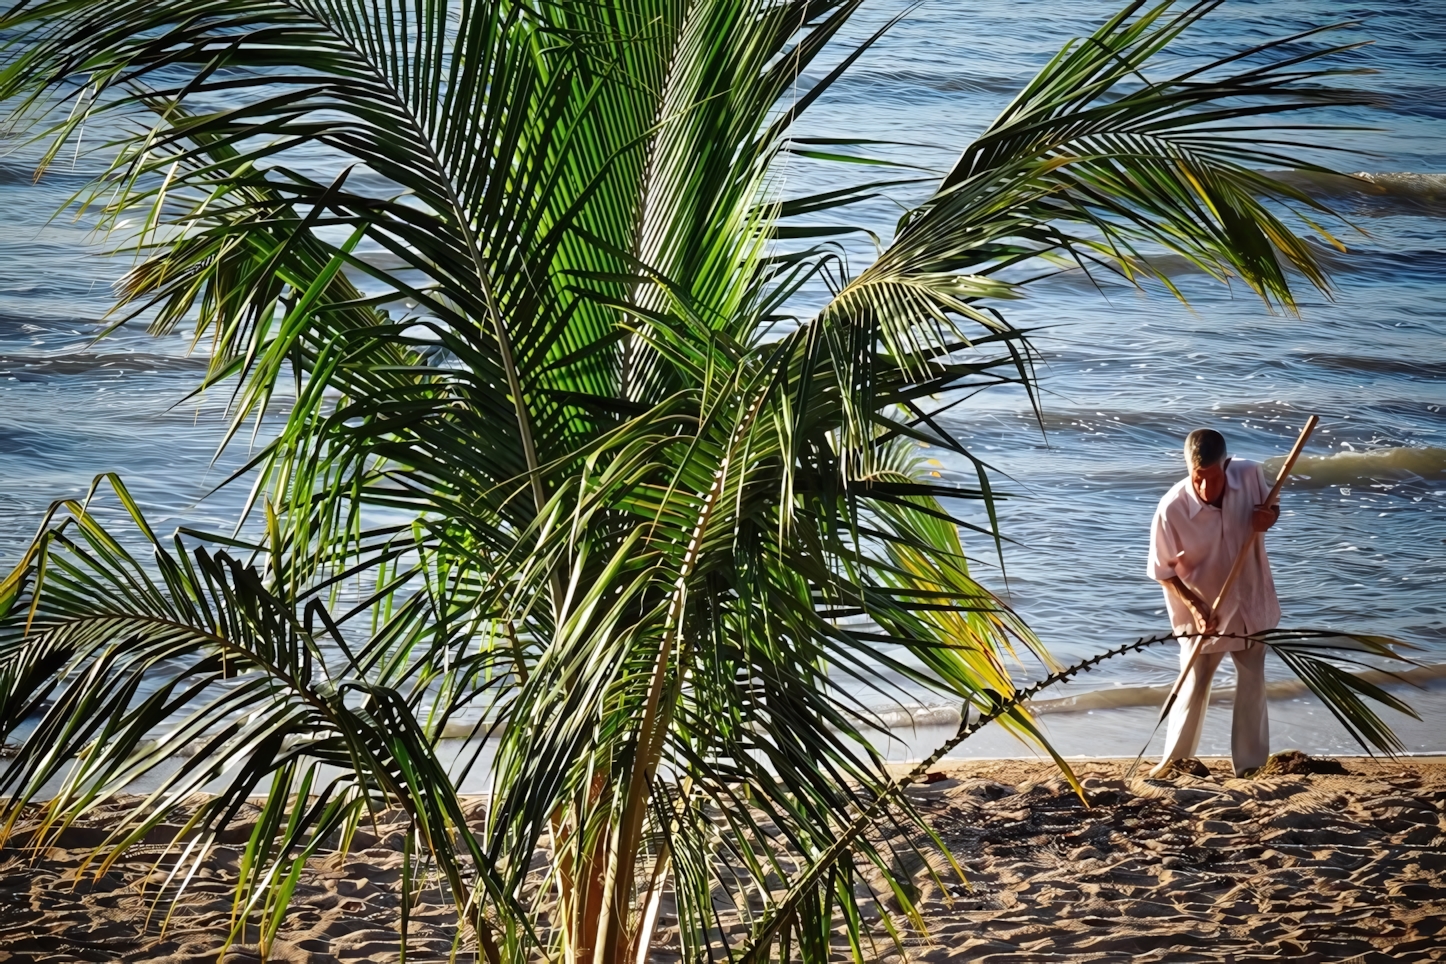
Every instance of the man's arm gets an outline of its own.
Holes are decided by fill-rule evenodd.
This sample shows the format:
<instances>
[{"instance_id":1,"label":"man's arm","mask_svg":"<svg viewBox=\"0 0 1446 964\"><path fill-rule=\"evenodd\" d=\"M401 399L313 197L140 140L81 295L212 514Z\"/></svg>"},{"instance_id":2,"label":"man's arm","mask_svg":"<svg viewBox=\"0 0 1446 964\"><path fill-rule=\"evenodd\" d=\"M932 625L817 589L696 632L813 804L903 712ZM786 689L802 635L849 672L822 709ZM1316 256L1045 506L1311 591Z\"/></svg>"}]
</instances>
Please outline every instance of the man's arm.
<instances>
[{"instance_id":1,"label":"man's arm","mask_svg":"<svg viewBox=\"0 0 1446 964\"><path fill-rule=\"evenodd\" d=\"M1172 576L1163 581L1163 585L1183 601L1192 614L1198 632L1204 635L1212 634L1218 628L1216 614L1212 611L1209 603L1202 599L1177 576Z\"/></svg>"},{"instance_id":2,"label":"man's arm","mask_svg":"<svg viewBox=\"0 0 1446 964\"><path fill-rule=\"evenodd\" d=\"M1181 554L1179 547L1168 521L1163 502L1152 520L1150 555L1148 570L1150 576L1164 586L1167 593L1172 593L1183 602L1191 613L1198 632L1210 635L1216 628L1215 617L1209 604L1203 600L1174 573L1174 564Z\"/></svg>"}]
</instances>

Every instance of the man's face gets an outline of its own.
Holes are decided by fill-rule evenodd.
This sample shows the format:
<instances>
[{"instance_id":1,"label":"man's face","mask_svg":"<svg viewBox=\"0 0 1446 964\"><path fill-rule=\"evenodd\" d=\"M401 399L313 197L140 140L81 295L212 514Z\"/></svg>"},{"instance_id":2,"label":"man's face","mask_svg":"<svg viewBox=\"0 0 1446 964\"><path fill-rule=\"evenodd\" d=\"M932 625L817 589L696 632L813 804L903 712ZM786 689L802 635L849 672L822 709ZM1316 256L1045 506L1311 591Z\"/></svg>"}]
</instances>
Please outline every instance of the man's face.
<instances>
[{"instance_id":1,"label":"man's face","mask_svg":"<svg viewBox=\"0 0 1446 964\"><path fill-rule=\"evenodd\" d=\"M1197 495L1204 503L1216 503L1223 495L1226 488L1226 478L1225 465L1223 461L1214 465L1202 467L1192 467L1191 472L1192 484Z\"/></svg>"}]
</instances>

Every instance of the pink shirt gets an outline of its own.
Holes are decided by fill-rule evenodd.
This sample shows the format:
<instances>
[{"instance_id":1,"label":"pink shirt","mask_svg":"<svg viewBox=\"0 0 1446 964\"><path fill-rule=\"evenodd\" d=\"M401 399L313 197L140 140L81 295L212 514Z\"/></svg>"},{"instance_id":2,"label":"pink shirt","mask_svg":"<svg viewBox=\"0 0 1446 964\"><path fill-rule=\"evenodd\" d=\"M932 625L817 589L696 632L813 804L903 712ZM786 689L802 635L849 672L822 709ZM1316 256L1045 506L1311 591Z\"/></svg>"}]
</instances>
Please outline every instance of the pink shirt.
<instances>
[{"instance_id":1,"label":"pink shirt","mask_svg":"<svg viewBox=\"0 0 1446 964\"><path fill-rule=\"evenodd\" d=\"M1208 604L1212 603L1226 579L1240 548L1252 533L1251 516L1255 506L1264 502L1270 489L1259 463L1232 458L1226 466L1227 489L1219 508L1206 504L1198 497L1188 476L1174 485L1160 501L1152 523L1149 575L1161 583L1176 575ZM1250 553L1228 597L1221 602L1219 626L1222 631L1246 635L1277 627L1281 612L1262 538ZM1164 593L1173 631L1183 634L1193 632L1195 623L1186 605L1167 587ZM1245 640L1214 637L1205 641L1204 652L1223 652L1245 648Z\"/></svg>"}]
</instances>

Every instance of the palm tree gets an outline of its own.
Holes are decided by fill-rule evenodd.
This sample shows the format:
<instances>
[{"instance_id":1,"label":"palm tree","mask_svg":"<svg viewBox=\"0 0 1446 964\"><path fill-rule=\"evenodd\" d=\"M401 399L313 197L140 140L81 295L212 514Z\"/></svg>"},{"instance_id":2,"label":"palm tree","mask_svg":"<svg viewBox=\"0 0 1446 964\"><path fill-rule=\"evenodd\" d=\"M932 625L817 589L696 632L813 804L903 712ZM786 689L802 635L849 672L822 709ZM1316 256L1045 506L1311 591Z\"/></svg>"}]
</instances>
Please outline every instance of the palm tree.
<instances>
[{"instance_id":1,"label":"palm tree","mask_svg":"<svg viewBox=\"0 0 1446 964\"><path fill-rule=\"evenodd\" d=\"M838 921L859 954L867 941L857 888L872 866L910 917L909 883L890 849L928 836L868 739L879 723L858 693L892 694L895 678L956 700L966 709L958 740L992 719L1042 743L1003 661L1018 645L1054 666L1030 630L970 575L951 499L994 500L982 464L975 485L933 479L916 461L920 440L975 458L935 420L942 408L991 384L1034 384L1027 338L1000 310L1050 263L1163 281L1144 254L1166 249L1290 309L1290 271L1325 286L1307 232L1321 206L1255 168L1294 164L1294 113L1336 99L1319 59L1345 51L1304 33L1198 67L1147 77L1158 54L1215 5L1133 4L1051 60L860 269L834 243L852 205L909 179L862 180L810 197L785 196L773 174L788 152L847 154L851 144L795 140L792 125L874 40L810 83L806 76L862 0L35 0L0 15L12 125L48 146L41 170L86 129L110 131L107 172L78 202L137 259L119 286L117 322L193 328L211 363L202 388L230 386L233 436L250 420L275 419L246 472L253 496L235 534L154 534L118 478L104 479L135 525L104 527L87 501L57 503L22 562L0 587L0 734L20 740L0 783L11 813L40 796L56 829L152 772L160 788L134 804L101 853L119 853L202 788L213 788L178 839L172 880L180 888L248 798L265 795L238 882L235 940L257 925L263 947L276 933L301 866L382 807L402 809L416 857L448 887L488 962L561 954L568 962L643 960L665 890L674 896L687 955L725 944L729 912L750 926L742 956L825 959ZM1332 639L1282 633L1276 641L1370 742L1390 750L1393 739L1356 694L1398 703L1319 658ZM495 750L485 825L469 827L455 788L475 757L445 761L438 741L461 734ZM884 820L911 831L889 845L873 830ZM545 881L528 876L539 847L549 856Z\"/></svg>"}]
</instances>

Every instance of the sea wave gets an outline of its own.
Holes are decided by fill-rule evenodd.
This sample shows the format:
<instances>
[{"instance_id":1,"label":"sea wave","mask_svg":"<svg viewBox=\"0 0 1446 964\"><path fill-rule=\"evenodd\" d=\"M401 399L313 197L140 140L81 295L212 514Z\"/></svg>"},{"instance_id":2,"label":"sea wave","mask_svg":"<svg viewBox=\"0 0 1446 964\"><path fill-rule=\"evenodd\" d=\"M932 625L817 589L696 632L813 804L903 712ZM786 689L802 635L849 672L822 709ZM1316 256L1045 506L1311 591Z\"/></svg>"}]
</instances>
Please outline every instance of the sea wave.
<instances>
[{"instance_id":1,"label":"sea wave","mask_svg":"<svg viewBox=\"0 0 1446 964\"><path fill-rule=\"evenodd\" d=\"M1419 379L1446 379L1446 359L1436 360L1418 354L1401 357L1382 357L1362 353L1348 354L1338 354L1297 351L1298 365L1311 366L1337 371L1393 377L1397 376ZM1282 363L1283 367L1297 361L1293 358Z\"/></svg>"},{"instance_id":2,"label":"sea wave","mask_svg":"<svg viewBox=\"0 0 1446 964\"><path fill-rule=\"evenodd\" d=\"M1160 706L1170 691L1171 685L1125 686L1094 690L1072 696L1033 702L1030 708L1035 715L1150 706ZM1403 671L1366 670L1355 673L1358 678L1377 685L1405 683L1419 685L1446 678L1446 664L1431 664ZM1299 678L1269 682L1266 687L1267 699L1274 700L1292 699L1306 694L1309 690ZM1211 704L1234 700L1234 687L1216 687L1211 694Z\"/></svg>"},{"instance_id":3,"label":"sea wave","mask_svg":"<svg viewBox=\"0 0 1446 964\"><path fill-rule=\"evenodd\" d=\"M128 374L157 374L169 372L201 372L206 368L207 361L198 355L182 356L135 352L121 353L106 353L83 351L73 351L40 355L0 353L0 375L13 376L103 375L113 377Z\"/></svg>"},{"instance_id":4,"label":"sea wave","mask_svg":"<svg viewBox=\"0 0 1446 964\"><path fill-rule=\"evenodd\" d=\"M1320 488L1364 482L1406 480L1418 478L1431 480L1446 479L1446 448L1424 447L1393 447L1355 451L1344 451L1329 455L1302 455L1292 473L1292 484L1306 488ZM1266 473L1273 478L1285 459L1282 455L1265 460Z\"/></svg>"},{"instance_id":5,"label":"sea wave","mask_svg":"<svg viewBox=\"0 0 1446 964\"><path fill-rule=\"evenodd\" d=\"M1446 174L1406 172L1358 172L1348 175L1299 170L1268 172L1273 179L1297 188L1322 201L1342 200L1351 202L1357 213L1417 213L1446 214Z\"/></svg>"},{"instance_id":6,"label":"sea wave","mask_svg":"<svg viewBox=\"0 0 1446 964\"><path fill-rule=\"evenodd\" d=\"M1419 277L1424 273L1435 278L1446 271L1446 253L1431 247L1396 250L1385 250L1369 247L1348 234L1344 239L1348 250L1340 251L1323 243L1310 240L1306 243L1317 263L1336 275L1365 275L1376 279L1391 278L1397 279ZM1070 266L1048 275L1041 275L1039 285L1093 292L1128 287L1130 283L1118 274L1104 268L1095 268L1087 272L1079 266ZM1206 276L1205 268L1181 254L1158 253L1135 258L1138 265L1159 276L1174 279ZM1154 283L1143 277L1142 282L1147 289ZM1439 213L1446 216L1446 204ZM1341 211L1349 217L1352 212Z\"/></svg>"}]
</instances>

